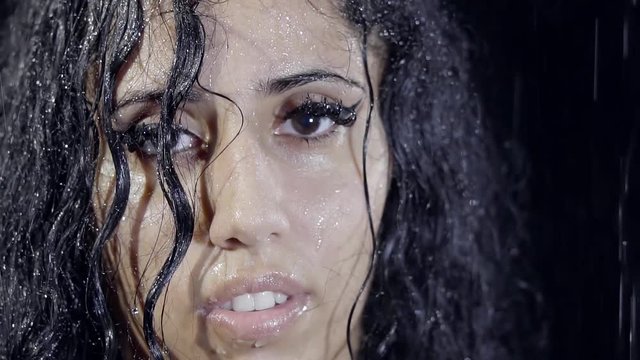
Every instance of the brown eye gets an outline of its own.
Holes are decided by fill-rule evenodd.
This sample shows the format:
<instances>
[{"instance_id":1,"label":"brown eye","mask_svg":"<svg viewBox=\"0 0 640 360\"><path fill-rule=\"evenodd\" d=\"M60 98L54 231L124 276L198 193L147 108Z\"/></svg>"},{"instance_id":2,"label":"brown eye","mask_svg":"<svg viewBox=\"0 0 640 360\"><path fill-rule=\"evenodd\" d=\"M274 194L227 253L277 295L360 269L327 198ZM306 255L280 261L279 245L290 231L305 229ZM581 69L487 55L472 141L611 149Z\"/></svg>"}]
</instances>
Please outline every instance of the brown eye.
<instances>
[{"instance_id":1,"label":"brown eye","mask_svg":"<svg viewBox=\"0 0 640 360\"><path fill-rule=\"evenodd\" d=\"M302 113L291 116L284 121L274 132L277 135L286 135L295 136L303 138L311 138L320 137L328 133L336 127L335 122L330 118L326 116L315 116L311 114Z\"/></svg>"},{"instance_id":2,"label":"brown eye","mask_svg":"<svg viewBox=\"0 0 640 360\"><path fill-rule=\"evenodd\" d=\"M323 129L331 126L333 122L332 120L326 117L318 117L311 114L306 113L302 113L290 119L292 127L296 132L302 135L307 136L311 135L318 131L322 126Z\"/></svg>"},{"instance_id":3,"label":"brown eye","mask_svg":"<svg viewBox=\"0 0 640 360\"><path fill-rule=\"evenodd\" d=\"M285 135L307 139L313 139L322 137L331 133L339 125L348 126L352 125L356 118L354 109L357 104L350 108L347 108L338 103L328 103L325 98L322 102L314 102L309 99L301 105L284 116L284 121L274 131L274 135Z\"/></svg>"}]
</instances>

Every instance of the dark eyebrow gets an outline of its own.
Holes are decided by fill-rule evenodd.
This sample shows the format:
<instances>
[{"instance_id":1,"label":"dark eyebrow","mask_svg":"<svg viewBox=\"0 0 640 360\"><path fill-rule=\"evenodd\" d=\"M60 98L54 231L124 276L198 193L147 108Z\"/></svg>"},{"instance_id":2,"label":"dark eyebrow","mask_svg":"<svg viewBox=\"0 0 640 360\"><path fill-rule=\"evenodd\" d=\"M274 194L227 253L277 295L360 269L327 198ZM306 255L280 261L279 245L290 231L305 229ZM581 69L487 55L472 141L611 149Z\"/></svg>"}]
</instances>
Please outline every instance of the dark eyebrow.
<instances>
[{"instance_id":1,"label":"dark eyebrow","mask_svg":"<svg viewBox=\"0 0 640 360\"><path fill-rule=\"evenodd\" d=\"M335 73L323 70L311 70L311 71L295 74L279 78L270 79L258 82L258 90L267 93L268 95L279 94L296 87L302 86L306 84L318 81L327 81L342 82L350 86L354 86L364 90L363 85L352 79L347 78ZM132 91L128 92L125 96L116 103L116 111L133 104L155 102L160 102L164 94L165 89L150 89L152 90ZM201 101L205 97L205 93L204 89L194 88L186 94L184 101L192 103Z\"/></svg>"},{"instance_id":2,"label":"dark eyebrow","mask_svg":"<svg viewBox=\"0 0 640 360\"><path fill-rule=\"evenodd\" d=\"M270 79L258 83L258 90L264 92L269 95L279 94L291 89L297 87L310 83L318 81L334 81L343 82L351 86L354 86L364 90L364 87L358 82L352 79L347 78L335 73L323 70L313 70L311 71L295 74L279 78Z\"/></svg>"},{"instance_id":3,"label":"dark eyebrow","mask_svg":"<svg viewBox=\"0 0 640 360\"><path fill-rule=\"evenodd\" d=\"M130 91L118 101L115 107L118 110L130 105L141 103L160 102L165 93L165 89L150 89L152 90ZM182 102L192 103L201 101L205 95L203 90L198 88L192 88L185 96Z\"/></svg>"}]
</instances>

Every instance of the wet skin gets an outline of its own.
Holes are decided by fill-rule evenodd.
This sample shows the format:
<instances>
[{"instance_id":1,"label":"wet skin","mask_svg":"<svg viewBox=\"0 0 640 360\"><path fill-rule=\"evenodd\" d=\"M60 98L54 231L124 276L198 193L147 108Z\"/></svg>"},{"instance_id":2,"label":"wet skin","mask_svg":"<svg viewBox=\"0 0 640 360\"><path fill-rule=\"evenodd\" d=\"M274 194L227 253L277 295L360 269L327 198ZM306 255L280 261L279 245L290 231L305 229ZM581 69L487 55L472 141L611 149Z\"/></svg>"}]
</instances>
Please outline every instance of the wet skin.
<instances>
[{"instance_id":1,"label":"wet skin","mask_svg":"<svg viewBox=\"0 0 640 360\"><path fill-rule=\"evenodd\" d=\"M329 2L313 1L319 11L305 1L278 0L244 1L231 0L218 5L205 1L198 6L207 36L206 53L197 84L176 117L177 140L173 149L175 166L195 212L195 230L189 250L155 309L155 329L173 357L182 359L348 359L346 344L347 318L370 264L371 238L364 195L362 147L369 102L360 37ZM145 32L140 46L120 76L116 94L120 105L113 123L115 130L134 134L127 153L131 175L131 191L126 212L104 255L115 276L112 306L131 338L132 348L143 348L142 310L145 295L172 247L174 235L173 217L156 179L154 145L149 140L159 116L158 100L144 96L163 88L173 57L171 15L147 4ZM380 118L375 109L372 115L367 168L374 226L378 226L388 188L389 156ZM103 139L94 201L99 223L103 219L113 194L114 169ZM266 291L287 297L285 302L261 311L233 311L247 305L245 299ZM375 94L381 73L381 58L376 51L367 55ZM354 338L359 338L360 306L351 325ZM212 90L233 99L236 105L207 91Z\"/></svg>"}]
</instances>

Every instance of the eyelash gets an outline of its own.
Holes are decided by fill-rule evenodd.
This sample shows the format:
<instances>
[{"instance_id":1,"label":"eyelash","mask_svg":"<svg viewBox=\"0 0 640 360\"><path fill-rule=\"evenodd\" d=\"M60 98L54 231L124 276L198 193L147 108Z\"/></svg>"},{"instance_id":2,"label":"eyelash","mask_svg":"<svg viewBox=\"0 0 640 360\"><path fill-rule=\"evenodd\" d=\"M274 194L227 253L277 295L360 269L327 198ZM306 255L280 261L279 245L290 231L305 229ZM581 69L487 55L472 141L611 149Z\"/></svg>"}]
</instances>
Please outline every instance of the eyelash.
<instances>
[{"instance_id":1,"label":"eyelash","mask_svg":"<svg viewBox=\"0 0 640 360\"><path fill-rule=\"evenodd\" d=\"M312 142L316 143L331 138L336 132L337 126L351 127L357 119L356 110L361 101L349 107L344 106L341 102L331 102L324 96L321 101L314 101L309 94L302 103L282 116L280 123L274 131L275 135L288 137L298 141L303 141L308 144ZM138 123L123 133L122 141L127 147L130 152L137 152L150 157L156 156L159 150L157 142L158 123ZM172 137L170 147L173 155L206 146L205 141L190 131L177 124L173 124L171 131ZM330 128L320 135L294 134L289 130L284 131L283 126L301 116L306 120L312 120L312 126L322 126L321 122L325 120L331 121ZM181 136L188 136L192 144L183 145L182 148L174 149L180 142ZM292 125L288 126L293 129Z\"/></svg>"},{"instance_id":2,"label":"eyelash","mask_svg":"<svg viewBox=\"0 0 640 360\"><path fill-rule=\"evenodd\" d=\"M318 142L330 138L336 131L337 126L351 127L357 119L356 114L356 109L360 103L360 101L349 107L344 106L341 102L331 102L325 97L319 102L312 99L308 94L303 103L291 110L281 117L281 122L274 132L276 135L285 136L301 141L309 142ZM282 128L289 122L293 121L296 117L300 118L300 116L304 116L303 120L311 120L311 125L317 128L321 126L324 119L331 121L331 129L325 130L325 132L319 135L311 135L298 133L294 134L291 130L295 130L293 125L289 125L290 128L289 133L283 133Z\"/></svg>"},{"instance_id":3,"label":"eyelash","mask_svg":"<svg viewBox=\"0 0 640 360\"><path fill-rule=\"evenodd\" d=\"M142 154L148 156L156 156L159 150L157 142L157 137L159 124L155 123L140 123L127 130L123 135L123 142L127 147L130 152L138 151ZM204 147L205 143L202 139L190 131L179 125L173 124L170 130L171 137L169 146L173 155L201 147ZM180 141L184 141L183 136L187 136L190 143L184 144L176 149L180 145Z\"/></svg>"}]
</instances>

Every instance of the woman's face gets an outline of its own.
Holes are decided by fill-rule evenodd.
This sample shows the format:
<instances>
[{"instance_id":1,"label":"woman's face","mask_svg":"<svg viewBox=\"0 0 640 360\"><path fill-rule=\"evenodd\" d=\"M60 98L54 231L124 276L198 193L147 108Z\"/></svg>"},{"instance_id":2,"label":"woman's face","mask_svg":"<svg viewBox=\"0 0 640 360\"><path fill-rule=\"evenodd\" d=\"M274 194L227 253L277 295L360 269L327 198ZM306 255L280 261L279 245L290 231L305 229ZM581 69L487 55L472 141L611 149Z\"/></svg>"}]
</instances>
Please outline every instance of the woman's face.
<instances>
[{"instance_id":1,"label":"woman's face","mask_svg":"<svg viewBox=\"0 0 640 360\"><path fill-rule=\"evenodd\" d=\"M347 357L346 338L348 314L369 268L371 244L364 193L362 147L369 101L359 33L353 32L330 1L252 0L231 0L217 4L202 1L198 8L206 33L206 52L198 82L176 116L177 139L173 147L175 167L195 212L195 230L189 250L155 309L155 330L172 357L184 359L212 358L247 359L322 359ZM156 93L162 90L174 56L172 15L161 8L146 7L147 21L141 45L121 74L116 93L119 106L113 128L131 134L127 153L131 175L131 191L126 212L105 254L115 280L114 311L126 326L134 344L143 344L141 311L147 292L170 251L174 237L173 218L155 174L154 126L160 116ZM387 194L389 165L386 141L377 111L373 112L367 159L367 172L374 224L378 224ZM96 182L95 208L101 222L114 192L114 166L103 143L103 153ZM373 52L368 55L375 93L381 73L381 58ZM351 327L354 338L358 337L360 313L359 307ZM236 105L207 91L214 91L235 101Z\"/></svg>"}]
</instances>

